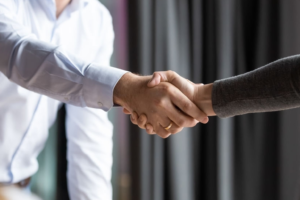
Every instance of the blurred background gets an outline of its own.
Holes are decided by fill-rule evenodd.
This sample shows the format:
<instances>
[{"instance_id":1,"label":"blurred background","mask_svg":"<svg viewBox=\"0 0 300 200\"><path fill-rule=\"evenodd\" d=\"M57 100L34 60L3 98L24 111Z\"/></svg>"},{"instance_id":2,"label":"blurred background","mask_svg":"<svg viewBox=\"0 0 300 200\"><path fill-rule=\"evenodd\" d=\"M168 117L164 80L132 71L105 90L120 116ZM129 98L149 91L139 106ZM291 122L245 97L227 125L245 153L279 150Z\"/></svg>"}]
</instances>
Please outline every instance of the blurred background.
<instances>
[{"instance_id":1,"label":"blurred background","mask_svg":"<svg viewBox=\"0 0 300 200\"><path fill-rule=\"evenodd\" d=\"M198 125L194 128L184 130L176 135L164 140L156 136L150 136L130 123L128 116L123 115L120 109L112 109L109 114L114 126L114 161L112 182L114 189L114 200L270 200L295 200L300 198L300 109L272 113L252 114L226 119L211 117L208 125ZM116 37L112 66L147 75L159 70L173 70L196 83L208 83L255 69L279 58L300 53L300 2L295 0L148 0L100 0L110 11L113 17ZM45 200L68 200L66 181L66 145L64 121L65 111L61 109L55 124L50 130L48 143L39 157L40 167L32 182L32 190ZM38 184L41 180L46 184Z\"/></svg>"}]
</instances>

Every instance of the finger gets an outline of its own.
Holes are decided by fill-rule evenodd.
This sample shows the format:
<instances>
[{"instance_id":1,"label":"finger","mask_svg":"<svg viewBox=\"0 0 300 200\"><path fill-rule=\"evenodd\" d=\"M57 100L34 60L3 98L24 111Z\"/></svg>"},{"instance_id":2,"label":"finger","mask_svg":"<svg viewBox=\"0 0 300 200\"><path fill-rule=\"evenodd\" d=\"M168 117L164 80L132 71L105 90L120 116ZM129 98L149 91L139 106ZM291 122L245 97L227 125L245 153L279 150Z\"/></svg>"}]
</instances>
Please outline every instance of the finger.
<instances>
[{"instance_id":1,"label":"finger","mask_svg":"<svg viewBox=\"0 0 300 200\"><path fill-rule=\"evenodd\" d=\"M198 85L196 84L190 80L182 77L180 76L177 77L180 79L181 79L185 80L191 84L194 85ZM202 83L200 83L200 85L205 85Z\"/></svg>"},{"instance_id":2,"label":"finger","mask_svg":"<svg viewBox=\"0 0 300 200\"><path fill-rule=\"evenodd\" d=\"M123 108L123 113L126 114L131 114L131 112L125 108Z\"/></svg>"},{"instance_id":3,"label":"finger","mask_svg":"<svg viewBox=\"0 0 300 200\"><path fill-rule=\"evenodd\" d=\"M179 127L194 127L198 122L198 121L191 117L187 115L178 109L170 102L170 103L165 105L165 111L164 111L168 117L170 121L173 121L176 126ZM167 125L163 127L167 127L170 123L169 124L165 122L162 124ZM161 120L160 118L161 122L163 122L162 118Z\"/></svg>"},{"instance_id":4,"label":"finger","mask_svg":"<svg viewBox=\"0 0 300 200\"><path fill-rule=\"evenodd\" d=\"M173 103L183 112L202 123L206 124L208 122L208 118L206 114L203 112L190 100L181 92L177 89L174 89L173 92L170 93L170 97Z\"/></svg>"},{"instance_id":5,"label":"finger","mask_svg":"<svg viewBox=\"0 0 300 200\"><path fill-rule=\"evenodd\" d=\"M191 121L195 120L190 117L184 114L179 112L179 110L175 108L175 107L172 103L168 103L162 109L163 114L158 115L156 118L156 122L163 128L169 133L176 133L179 131L176 131L176 127L180 127L169 117L171 116L174 118L179 115L180 115L179 118L184 118L181 120L185 123L187 122L184 120L191 120ZM169 126L171 127L170 129L168 130L165 129L169 127ZM196 121L195 119L196 123L199 123ZM156 126L154 129L156 130ZM173 128L172 128L173 126L175 127ZM171 129L173 130L169 131Z\"/></svg>"},{"instance_id":6,"label":"finger","mask_svg":"<svg viewBox=\"0 0 300 200\"><path fill-rule=\"evenodd\" d=\"M147 133L151 135L156 134L153 129L153 126L150 124L148 123L145 125Z\"/></svg>"},{"instance_id":7,"label":"finger","mask_svg":"<svg viewBox=\"0 0 300 200\"><path fill-rule=\"evenodd\" d=\"M146 126L147 120L147 118L145 114L141 114L138 118L137 123L138 121L138 126L142 129L146 129L145 124Z\"/></svg>"},{"instance_id":8,"label":"finger","mask_svg":"<svg viewBox=\"0 0 300 200\"><path fill-rule=\"evenodd\" d=\"M153 87L157 85L161 82L161 78L160 74L155 72L155 74L154 72L150 81L149 81L147 85L149 86L147 87Z\"/></svg>"},{"instance_id":9,"label":"finger","mask_svg":"<svg viewBox=\"0 0 300 200\"><path fill-rule=\"evenodd\" d=\"M192 101L195 90L195 84L189 80L180 76L175 72L171 71L167 71L169 72L156 72L159 73L161 77L161 81L159 82L168 82L175 86L177 88L185 95L190 99L191 99Z\"/></svg>"},{"instance_id":10,"label":"finger","mask_svg":"<svg viewBox=\"0 0 300 200\"><path fill-rule=\"evenodd\" d=\"M153 87L157 85L161 82L168 82L172 83L175 78L180 76L175 72L170 70L168 71L164 71L154 72L152 76L152 78L148 83L148 87Z\"/></svg>"},{"instance_id":11,"label":"finger","mask_svg":"<svg viewBox=\"0 0 300 200\"><path fill-rule=\"evenodd\" d=\"M168 132L172 134L175 134L179 132L184 128L182 127L177 126L177 123L176 125L173 121L171 126L167 131L166 128L166 127L170 125L170 124L166 126L162 127Z\"/></svg>"},{"instance_id":12,"label":"finger","mask_svg":"<svg viewBox=\"0 0 300 200\"><path fill-rule=\"evenodd\" d=\"M176 108L171 98L173 98L172 95L177 94L178 98L184 98L187 102L193 105L194 105L188 98L175 87L170 84L163 83L163 84L159 85L168 93L169 97L165 99L158 103L158 105L160 108L160 114L154 119L151 118L150 123L154 124L158 122L163 126L165 127L169 125L172 120L178 127L191 127L195 126L198 122L198 121ZM154 127L154 130L156 130L156 127ZM196 109L199 109L196 107L195 105Z\"/></svg>"},{"instance_id":13,"label":"finger","mask_svg":"<svg viewBox=\"0 0 300 200\"><path fill-rule=\"evenodd\" d=\"M138 121L138 116L136 112L133 112L130 116L131 122L136 125L138 125L137 119Z\"/></svg>"},{"instance_id":14,"label":"finger","mask_svg":"<svg viewBox=\"0 0 300 200\"><path fill-rule=\"evenodd\" d=\"M171 134L172 133L167 132L159 123L155 128L155 130L156 134L162 138L164 138L164 139L169 137Z\"/></svg>"}]
</instances>

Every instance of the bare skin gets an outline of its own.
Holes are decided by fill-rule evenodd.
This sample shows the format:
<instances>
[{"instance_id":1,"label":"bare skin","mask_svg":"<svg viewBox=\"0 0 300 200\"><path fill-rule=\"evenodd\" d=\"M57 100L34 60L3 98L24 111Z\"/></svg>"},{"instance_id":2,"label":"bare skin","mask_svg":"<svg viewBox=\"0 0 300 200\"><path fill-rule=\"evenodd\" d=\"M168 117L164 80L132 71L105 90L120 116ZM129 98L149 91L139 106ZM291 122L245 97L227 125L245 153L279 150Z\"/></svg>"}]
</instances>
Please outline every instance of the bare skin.
<instances>
[{"instance_id":1,"label":"bare skin","mask_svg":"<svg viewBox=\"0 0 300 200\"><path fill-rule=\"evenodd\" d=\"M188 80L171 71L165 72L155 72L152 77L151 82L150 80L147 87L154 87L158 85L162 82L169 82L176 87L181 91L191 100L208 116L214 116L216 115L213 109L211 97L212 93L213 83L204 85L202 84L195 84ZM131 114L131 119L132 123L137 125L141 128L146 130L149 134L155 134L155 129L154 131L152 124L148 120L145 114L140 115L135 112L130 112L124 108L124 114Z\"/></svg>"},{"instance_id":2,"label":"bare skin","mask_svg":"<svg viewBox=\"0 0 300 200\"><path fill-rule=\"evenodd\" d=\"M54 1L56 2L56 18L59 18L60 15L67 6L71 1L72 0L58 0Z\"/></svg>"},{"instance_id":3,"label":"bare skin","mask_svg":"<svg viewBox=\"0 0 300 200\"><path fill-rule=\"evenodd\" d=\"M147 84L150 80L152 76L138 76L131 73L126 73L118 82L114 90L114 102L120 105L131 113L134 111L140 115L143 114L147 114L148 122L153 126L153 131L161 137L165 138L182 130L183 127L194 127L198 122L207 123L208 119L206 114L205 114L185 95L176 87L170 83L166 82L163 82L154 87L148 87ZM172 127L167 131L165 129L171 122L173 123Z\"/></svg>"}]
</instances>

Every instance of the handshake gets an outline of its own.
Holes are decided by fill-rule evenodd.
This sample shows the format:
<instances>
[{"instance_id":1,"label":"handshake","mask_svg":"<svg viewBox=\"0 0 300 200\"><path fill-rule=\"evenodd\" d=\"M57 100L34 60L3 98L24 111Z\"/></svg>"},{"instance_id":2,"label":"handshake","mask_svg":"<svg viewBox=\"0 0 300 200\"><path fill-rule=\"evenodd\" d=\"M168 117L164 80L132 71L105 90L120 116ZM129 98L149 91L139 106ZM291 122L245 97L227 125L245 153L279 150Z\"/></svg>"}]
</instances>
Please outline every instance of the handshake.
<instances>
[{"instance_id":1,"label":"handshake","mask_svg":"<svg viewBox=\"0 0 300 200\"><path fill-rule=\"evenodd\" d=\"M123 112L126 114L131 114L131 122L144 129L150 134L156 134L163 138L166 138L173 134L180 132L185 127L194 127L198 122L205 124L209 121L208 116L214 116L215 114L212 107L212 101L211 97L213 84L209 84L205 85L201 84L195 84L172 71L167 71L163 72L156 72L151 76L140 76L130 73L126 73L117 84L115 88L113 97L114 103L118 104L123 107Z\"/></svg>"}]
</instances>

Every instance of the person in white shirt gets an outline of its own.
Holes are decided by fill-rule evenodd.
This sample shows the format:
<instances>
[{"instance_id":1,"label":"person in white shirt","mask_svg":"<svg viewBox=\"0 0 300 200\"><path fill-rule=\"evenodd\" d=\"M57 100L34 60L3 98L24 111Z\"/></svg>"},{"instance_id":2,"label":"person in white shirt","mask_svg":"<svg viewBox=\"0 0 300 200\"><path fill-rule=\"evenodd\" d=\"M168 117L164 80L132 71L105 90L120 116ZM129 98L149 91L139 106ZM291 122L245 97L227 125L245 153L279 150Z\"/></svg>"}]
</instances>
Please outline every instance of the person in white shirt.
<instances>
[{"instance_id":1,"label":"person in white shirt","mask_svg":"<svg viewBox=\"0 0 300 200\"><path fill-rule=\"evenodd\" d=\"M66 122L68 145L67 157L68 161L68 186L71 199L98 199L108 200L112 198L112 192L110 180L111 176L112 154L112 126L106 113L115 103L129 110L147 114L149 120L158 135L164 138L179 131L184 127L190 127L200 122L206 123L208 118L202 111L176 88L168 83L163 83L153 88L148 88L147 83L151 77L145 76L138 76L126 71L110 67L109 61L113 50L113 40L114 36L111 16L105 7L96 0L0 0L0 151L0 185L6 185L17 184L26 187L29 178L38 170L38 164L36 158L43 148L48 135L48 129L55 120L57 111L62 103L66 103L67 118Z\"/></svg>"}]
</instances>

